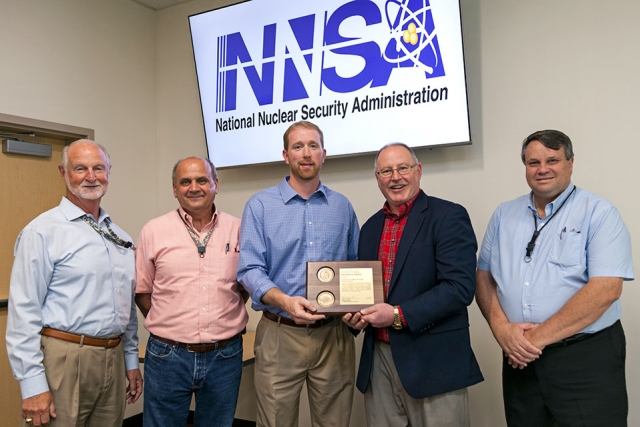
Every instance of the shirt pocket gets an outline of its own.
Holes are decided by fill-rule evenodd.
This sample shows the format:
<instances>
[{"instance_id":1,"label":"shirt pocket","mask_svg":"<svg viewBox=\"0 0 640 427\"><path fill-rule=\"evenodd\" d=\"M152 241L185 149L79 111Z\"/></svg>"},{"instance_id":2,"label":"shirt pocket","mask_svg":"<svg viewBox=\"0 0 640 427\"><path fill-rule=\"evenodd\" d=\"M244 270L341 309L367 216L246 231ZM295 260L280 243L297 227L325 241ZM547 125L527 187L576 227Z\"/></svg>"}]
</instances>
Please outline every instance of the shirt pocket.
<instances>
[{"instance_id":1,"label":"shirt pocket","mask_svg":"<svg viewBox=\"0 0 640 427\"><path fill-rule=\"evenodd\" d=\"M212 254L212 267L216 273L215 278L224 283L233 283L236 281L238 260L239 260L239 252L235 250L236 246L230 245L229 251L225 249L217 251Z\"/></svg>"},{"instance_id":2,"label":"shirt pocket","mask_svg":"<svg viewBox=\"0 0 640 427\"><path fill-rule=\"evenodd\" d=\"M585 256L585 244L582 233L578 231L573 230L571 231L562 231L559 237L555 237L554 244L549 255L549 261L554 264L562 268L568 268L582 264Z\"/></svg>"}]
</instances>

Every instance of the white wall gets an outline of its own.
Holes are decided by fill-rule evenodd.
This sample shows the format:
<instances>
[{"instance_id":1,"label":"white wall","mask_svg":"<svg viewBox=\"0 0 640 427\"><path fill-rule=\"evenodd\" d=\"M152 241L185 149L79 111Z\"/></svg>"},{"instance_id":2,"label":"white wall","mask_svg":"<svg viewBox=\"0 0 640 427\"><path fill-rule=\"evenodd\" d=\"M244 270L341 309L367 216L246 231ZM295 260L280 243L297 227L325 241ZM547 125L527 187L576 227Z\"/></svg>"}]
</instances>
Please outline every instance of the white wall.
<instances>
[{"instance_id":1,"label":"white wall","mask_svg":"<svg viewBox=\"0 0 640 427\"><path fill-rule=\"evenodd\" d=\"M113 159L110 188L103 204L114 220L134 236L145 222L156 213L156 152L155 13L128 0L62 0L50 1L28 0L0 0L0 112L20 116L94 129L96 139L107 147Z\"/></svg>"},{"instance_id":2,"label":"white wall","mask_svg":"<svg viewBox=\"0 0 640 427\"><path fill-rule=\"evenodd\" d=\"M424 166L422 186L427 193L458 202L468 208L479 241L495 206L528 191L519 157L520 142L527 134L545 127L564 130L575 143L574 183L610 199L618 207L633 237L637 265L640 242L640 204L632 191L640 176L633 164L638 150L640 88L635 77L640 74L640 59L637 53L639 3L624 0L612 0L606 3L583 0L512 2L493 0L462 0L473 146L421 150L417 153ZM232 2L196 0L155 13L127 0L57 0L53 3L34 0L0 0L0 59L0 112L96 129L96 139L108 145L115 163L110 191L104 203L109 211L135 238L145 221L175 207L169 180L172 164L181 156L206 154L187 16ZM470 308L472 342L486 380L470 390L472 427L503 427L499 349L475 304ZM362 224L383 202L372 173L372 155L326 161L322 174L324 183L350 197ZM284 164L221 171L218 206L239 217L245 202L252 194L279 181L288 169ZM633 309L640 292L635 282L627 282L623 295L623 321L627 335L627 374L629 401L640 401L640 314ZM363 426L361 398L357 393L353 426ZM640 409L631 404L629 425L640 425ZM259 316L251 315L250 328L254 327ZM338 141L326 141L327 151Z\"/></svg>"}]
</instances>

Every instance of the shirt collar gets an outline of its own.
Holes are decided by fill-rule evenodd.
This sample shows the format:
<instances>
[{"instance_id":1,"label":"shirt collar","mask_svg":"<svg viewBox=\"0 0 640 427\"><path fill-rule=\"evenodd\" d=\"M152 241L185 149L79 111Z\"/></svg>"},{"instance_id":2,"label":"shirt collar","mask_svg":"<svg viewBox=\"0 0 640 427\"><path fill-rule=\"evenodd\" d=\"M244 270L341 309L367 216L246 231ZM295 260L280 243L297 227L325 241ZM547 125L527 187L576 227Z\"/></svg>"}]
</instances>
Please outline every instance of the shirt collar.
<instances>
[{"instance_id":1,"label":"shirt collar","mask_svg":"<svg viewBox=\"0 0 640 427\"><path fill-rule=\"evenodd\" d=\"M553 214L558 207L560 207L567 198L571 193L574 187L574 185L571 181L567 188L554 200L546 205L545 209L546 217L548 217ZM537 215L537 211L534 200L533 196L533 192L530 193L528 208L532 211Z\"/></svg>"},{"instance_id":2,"label":"shirt collar","mask_svg":"<svg viewBox=\"0 0 640 427\"><path fill-rule=\"evenodd\" d=\"M187 223L193 230L194 228L192 221L192 218L180 205L178 209L180 215ZM212 206L213 213L212 220L201 229L204 230L208 228L211 224L215 224L215 223L217 219L218 212L214 202Z\"/></svg>"},{"instance_id":3,"label":"shirt collar","mask_svg":"<svg viewBox=\"0 0 640 427\"><path fill-rule=\"evenodd\" d=\"M68 221L72 221L80 218L84 215L87 215L93 218L93 216L85 212L79 207L72 202L67 198L63 197L61 201L59 206ZM104 221L108 218L110 218L107 212L100 206L99 211L98 225Z\"/></svg>"},{"instance_id":4,"label":"shirt collar","mask_svg":"<svg viewBox=\"0 0 640 427\"><path fill-rule=\"evenodd\" d=\"M401 219L407 216L413 206L419 195L420 190L413 198L399 206L399 214L396 215L392 212L388 202L385 202L382 209L386 217L397 220Z\"/></svg>"},{"instance_id":5,"label":"shirt collar","mask_svg":"<svg viewBox=\"0 0 640 427\"><path fill-rule=\"evenodd\" d=\"M285 204L297 196L297 197L302 198L288 183L290 177L289 175L284 178L278 186L278 188ZM327 200L327 189L320 180L318 188L309 198L313 197L313 195L318 194L322 196Z\"/></svg>"}]
</instances>

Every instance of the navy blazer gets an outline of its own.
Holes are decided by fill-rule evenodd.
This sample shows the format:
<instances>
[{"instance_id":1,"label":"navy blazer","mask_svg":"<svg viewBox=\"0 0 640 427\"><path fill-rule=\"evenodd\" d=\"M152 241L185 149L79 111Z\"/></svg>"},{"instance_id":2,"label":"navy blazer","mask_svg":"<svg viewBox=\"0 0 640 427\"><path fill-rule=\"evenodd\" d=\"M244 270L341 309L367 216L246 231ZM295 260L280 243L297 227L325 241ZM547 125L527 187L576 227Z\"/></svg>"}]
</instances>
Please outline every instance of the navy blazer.
<instances>
[{"instance_id":1,"label":"navy blazer","mask_svg":"<svg viewBox=\"0 0 640 427\"><path fill-rule=\"evenodd\" d=\"M390 343L394 363L403 386L410 396L419 399L460 389L481 382L483 378L470 344L469 327L467 307L474 299L477 242L468 214L464 207L438 198L428 196L421 191L410 212L398 248L387 303L400 306L408 326L399 331L389 327ZM362 226L359 242L359 260L376 260L385 217L382 211L378 211ZM357 381L357 388L364 393L368 387L372 366L374 343L373 329L369 327L365 334Z\"/></svg>"}]
</instances>

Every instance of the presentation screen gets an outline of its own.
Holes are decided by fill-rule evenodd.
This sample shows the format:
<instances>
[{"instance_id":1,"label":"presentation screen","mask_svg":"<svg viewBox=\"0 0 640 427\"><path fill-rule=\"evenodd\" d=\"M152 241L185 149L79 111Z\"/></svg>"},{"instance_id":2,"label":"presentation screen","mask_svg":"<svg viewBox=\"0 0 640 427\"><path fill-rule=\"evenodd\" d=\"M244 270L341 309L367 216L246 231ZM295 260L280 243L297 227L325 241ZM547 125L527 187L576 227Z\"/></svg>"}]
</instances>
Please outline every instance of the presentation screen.
<instances>
[{"instance_id":1,"label":"presentation screen","mask_svg":"<svg viewBox=\"0 0 640 427\"><path fill-rule=\"evenodd\" d=\"M374 152L388 142L402 142L415 148L470 143L469 121L459 0L334 0L312 1L290 0L252 0L189 17L208 153L217 168L282 161L283 133L292 123L303 120L311 121L322 129L328 157Z\"/></svg>"}]
</instances>

